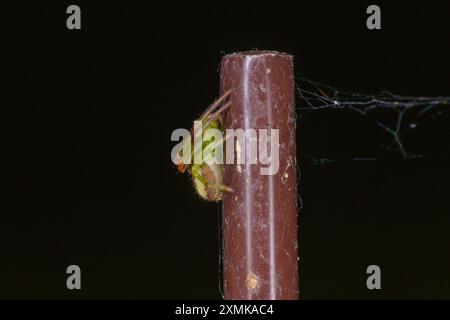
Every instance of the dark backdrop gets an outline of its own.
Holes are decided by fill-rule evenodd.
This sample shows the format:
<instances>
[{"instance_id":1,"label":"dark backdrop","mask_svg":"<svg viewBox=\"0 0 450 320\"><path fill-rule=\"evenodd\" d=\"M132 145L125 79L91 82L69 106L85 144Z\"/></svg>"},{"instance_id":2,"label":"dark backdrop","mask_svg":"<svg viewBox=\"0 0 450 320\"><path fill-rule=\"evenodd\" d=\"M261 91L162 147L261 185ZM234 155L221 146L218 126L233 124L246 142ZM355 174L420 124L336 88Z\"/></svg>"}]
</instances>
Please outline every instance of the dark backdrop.
<instances>
[{"instance_id":1,"label":"dark backdrop","mask_svg":"<svg viewBox=\"0 0 450 320\"><path fill-rule=\"evenodd\" d=\"M35 2L4 10L2 77L4 81L0 115L2 150L1 182L4 187L0 207L0 298L219 298L217 204L203 202L195 195L188 178L177 173L170 160L171 132L176 128L189 128L192 122L218 94L218 67L223 54L256 48L285 51L295 55L296 74L349 90L375 94L384 89L404 95L449 95L450 12L448 1L376 1L382 10L382 31L368 31L365 26L367 2L273 1L267 4L255 1L197 3L189 1L182 4L167 1L78 3L82 11L82 31L68 31L65 10L70 3L50 4ZM431 156L424 160L385 160L374 162L344 162L316 165L299 155L301 175L299 190L304 205L299 215L300 287L303 298L450 298L450 198L448 150L449 122L445 115L418 136L418 143ZM342 113L329 113L303 119L298 128L298 149L322 157L354 157L368 154L378 146L378 133L367 129L370 122ZM365 286L367 265L378 264L382 271L382 291L368 291ZM82 269L82 291L66 290L66 266L77 263Z\"/></svg>"}]
</instances>

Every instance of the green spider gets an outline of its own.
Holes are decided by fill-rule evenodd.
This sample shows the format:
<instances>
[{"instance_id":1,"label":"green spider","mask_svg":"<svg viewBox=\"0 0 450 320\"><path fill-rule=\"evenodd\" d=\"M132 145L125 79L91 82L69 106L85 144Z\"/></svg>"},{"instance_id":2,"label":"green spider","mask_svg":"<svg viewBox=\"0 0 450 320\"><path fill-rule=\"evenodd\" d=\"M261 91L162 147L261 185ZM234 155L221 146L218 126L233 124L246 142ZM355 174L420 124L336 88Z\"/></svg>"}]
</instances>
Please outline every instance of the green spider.
<instances>
[{"instance_id":1,"label":"green spider","mask_svg":"<svg viewBox=\"0 0 450 320\"><path fill-rule=\"evenodd\" d=\"M223 164L215 164L217 163L208 164L204 161L200 164L187 164L183 163L183 147L177 155L177 168L180 173L188 172L192 177L194 187L200 197L205 200L210 201L221 201L225 192L232 192L233 188L223 185ZM190 139L185 143L191 143L191 159L195 159L196 154L204 151L213 141L209 139L205 139L205 132L209 129L217 129L223 131L223 125L222 112L231 106L231 101L227 101L232 91L228 90L213 103L209 106L197 121L201 122L203 132L202 139L201 150L193 147L192 141ZM192 128L191 133L195 131Z\"/></svg>"}]
</instances>

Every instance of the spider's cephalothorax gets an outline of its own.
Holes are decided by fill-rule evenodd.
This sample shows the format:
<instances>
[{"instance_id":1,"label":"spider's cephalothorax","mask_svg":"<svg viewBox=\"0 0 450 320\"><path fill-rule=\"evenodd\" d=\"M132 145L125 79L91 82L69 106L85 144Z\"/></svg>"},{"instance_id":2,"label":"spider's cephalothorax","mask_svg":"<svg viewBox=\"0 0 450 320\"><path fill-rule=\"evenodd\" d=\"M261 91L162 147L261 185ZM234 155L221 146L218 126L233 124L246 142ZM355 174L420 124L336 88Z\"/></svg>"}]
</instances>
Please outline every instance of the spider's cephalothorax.
<instances>
[{"instance_id":1,"label":"spider's cephalothorax","mask_svg":"<svg viewBox=\"0 0 450 320\"><path fill-rule=\"evenodd\" d=\"M177 168L180 173L188 172L192 177L194 187L200 197L208 201L221 201L225 192L230 192L234 191L230 187L223 185L223 164L218 164L214 163L210 164L203 162L199 164L186 164L182 162L183 154L182 155L183 149L181 149L177 156L178 160ZM222 112L231 106L231 101L228 100L232 90L228 90L211 105L207 108L198 121L201 122L203 132L207 132L208 129L216 129L223 130L222 125L223 125ZM195 153L201 152L203 156L204 150L214 141L206 139L203 139L203 135L201 148L194 148L190 140L185 143L191 143L192 156L191 159L195 159Z\"/></svg>"}]
</instances>

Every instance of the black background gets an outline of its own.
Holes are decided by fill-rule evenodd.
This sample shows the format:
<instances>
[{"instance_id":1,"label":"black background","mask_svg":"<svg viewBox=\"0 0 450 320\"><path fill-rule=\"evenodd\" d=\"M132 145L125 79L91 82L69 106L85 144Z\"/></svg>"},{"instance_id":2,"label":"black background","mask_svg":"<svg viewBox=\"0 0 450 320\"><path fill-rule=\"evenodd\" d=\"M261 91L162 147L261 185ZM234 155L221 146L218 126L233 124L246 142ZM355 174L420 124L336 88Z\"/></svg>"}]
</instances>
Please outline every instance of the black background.
<instances>
[{"instance_id":1,"label":"black background","mask_svg":"<svg viewBox=\"0 0 450 320\"><path fill-rule=\"evenodd\" d=\"M195 195L188 178L177 173L170 160L171 134L175 128L189 128L192 122L219 93L218 67L223 54L252 49L269 49L289 52L295 56L296 75L358 92L377 93L384 89L400 94L423 96L449 95L450 9L447 1L376 1L382 11L382 30L370 31L365 27L367 2L272 1L267 3L243 1L234 3L227 1L205 3L156 1L119 3L23 3L11 9L4 8L2 50L5 54L2 65L4 81L0 116L2 148L1 182L5 186L0 207L0 298L207 298L219 298L217 204L203 202ZM304 206L299 215L300 286L302 298L450 298L450 191L448 114L417 133L411 147L430 156L423 160L384 159L376 162L342 162L316 166L304 158L300 163L301 177L299 189ZM297 129L299 151L326 158L347 158L372 155L383 138L367 119L339 111L304 118ZM372 263L382 267L382 291L367 291L365 268ZM66 266L77 263L82 269L82 291L69 291L66 287ZM82 30L71 31L66 28L67 5L79 4L82 12Z\"/></svg>"}]
</instances>

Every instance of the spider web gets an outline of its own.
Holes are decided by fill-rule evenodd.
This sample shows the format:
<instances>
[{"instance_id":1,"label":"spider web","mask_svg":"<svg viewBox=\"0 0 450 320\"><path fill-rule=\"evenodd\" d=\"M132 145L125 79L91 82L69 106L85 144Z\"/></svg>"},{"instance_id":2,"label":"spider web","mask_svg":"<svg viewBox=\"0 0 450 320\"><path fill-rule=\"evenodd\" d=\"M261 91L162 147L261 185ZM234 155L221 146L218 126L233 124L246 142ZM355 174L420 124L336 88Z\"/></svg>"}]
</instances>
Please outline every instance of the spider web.
<instances>
[{"instance_id":1,"label":"spider web","mask_svg":"<svg viewBox=\"0 0 450 320\"><path fill-rule=\"evenodd\" d=\"M449 132L450 120L450 97L436 97L404 96L385 91L373 95L344 91L304 78L298 78L296 84L297 98L297 124L301 126L311 119L313 115L330 112L345 111L348 116L344 121L348 125L357 120L356 116L363 117L372 128L376 139L380 139L377 149L370 152L365 151L360 155L357 151L343 158L333 154L310 154L307 149L300 145L301 156L308 159L312 160L314 164L321 164L340 161L372 161L388 157L407 159L418 158L432 158L443 155L429 150L419 150L423 147L432 144L437 141L432 132L437 130ZM446 140L441 134L437 140ZM356 135L361 134L355 131Z\"/></svg>"}]
</instances>

